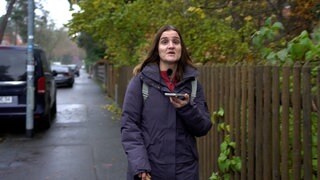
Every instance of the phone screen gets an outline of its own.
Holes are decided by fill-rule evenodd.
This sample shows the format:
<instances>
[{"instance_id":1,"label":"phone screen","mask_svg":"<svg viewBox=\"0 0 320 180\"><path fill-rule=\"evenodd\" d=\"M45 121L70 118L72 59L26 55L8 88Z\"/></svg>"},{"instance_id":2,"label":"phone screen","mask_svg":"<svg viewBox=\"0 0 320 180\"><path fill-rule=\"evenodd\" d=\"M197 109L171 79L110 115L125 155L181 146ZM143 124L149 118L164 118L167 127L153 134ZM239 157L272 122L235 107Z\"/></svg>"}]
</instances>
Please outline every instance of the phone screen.
<instances>
[{"instance_id":1,"label":"phone screen","mask_svg":"<svg viewBox=\"0 0 320 180\"><path fill-rule=\"evenodd\" d=\"M184 97L184 94L180 93L166 93L163 95L167 96L174 97Z\"/></svg>"}]
</instances>

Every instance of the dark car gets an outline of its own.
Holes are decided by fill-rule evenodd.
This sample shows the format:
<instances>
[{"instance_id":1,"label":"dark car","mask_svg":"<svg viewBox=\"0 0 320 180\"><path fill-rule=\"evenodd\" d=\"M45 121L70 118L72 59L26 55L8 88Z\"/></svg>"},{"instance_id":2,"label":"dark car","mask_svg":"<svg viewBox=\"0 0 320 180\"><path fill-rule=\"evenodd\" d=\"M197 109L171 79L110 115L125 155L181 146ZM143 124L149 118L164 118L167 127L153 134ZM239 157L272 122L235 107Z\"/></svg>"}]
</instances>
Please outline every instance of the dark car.
<instances>
[{"instance_id":1,"label":"dark car","mask_svg":"<svg viewBox=\"0 0 320 180\"><path fill-rule=\"evenodd\" d=\"M79 66L75 64L68 64L68 65L72 70L77 77L81 76L80 75Z\"/></svg>"},{"instance_id":2,"label":"dark car","mask_svg":"<svg viewBox=\"0 0 320 180\"><path fill-rule=\"evenodd\" d=\"M27 97L26 67L27 65L27 46L0 46L0 119L5 118L9 118L9 119L26 117ZM56 112L57 108L56 95L57 91L53 75L51 71L50 63L48 63L45 53L41 48L35 47L33 52L34 64L34 115L35 127L43 128L47 129L51 126L52 120Z\"/></svg>"},{"instance_id":3,"label":"dark car","mask_svg":"<svg viewBox=\"0 0 320 180\"><path fill-rule=\"evenodd\" d=\"M52 70L54 73L55 74L54 78L57 86L60 87L65 86L69 87L73 87L74 81L75 81L74 76L74 74L71 68L67 65L52 65Z\"/></svg>"}]
</instances>

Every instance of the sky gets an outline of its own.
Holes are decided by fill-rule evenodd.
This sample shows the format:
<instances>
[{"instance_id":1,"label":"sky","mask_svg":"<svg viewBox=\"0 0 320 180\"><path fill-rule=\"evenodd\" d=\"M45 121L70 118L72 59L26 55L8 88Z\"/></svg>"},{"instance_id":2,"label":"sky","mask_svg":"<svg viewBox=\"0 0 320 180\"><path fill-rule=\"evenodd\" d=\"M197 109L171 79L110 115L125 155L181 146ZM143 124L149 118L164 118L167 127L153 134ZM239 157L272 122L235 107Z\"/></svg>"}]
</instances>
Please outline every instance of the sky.
<instances>
[{"instance_id":1,"label":"sky","mask_svg":"<svg viewBox=\"0 0 320 180\"><path fill-rule=\"evenodd\" d=\"M41 0L45 10L49 11L49 18L53 20L53 21L56 25L57 28L63 27L63 24L67 23L72 17L72 12L69 11L69 5L68 0ZM0 16L4 14L5 14L6 8L6 0L0 0ZM78 7L74 7L75 9ZM40 0L35 0L38 1Z\"/></svg>"}]
</instances>

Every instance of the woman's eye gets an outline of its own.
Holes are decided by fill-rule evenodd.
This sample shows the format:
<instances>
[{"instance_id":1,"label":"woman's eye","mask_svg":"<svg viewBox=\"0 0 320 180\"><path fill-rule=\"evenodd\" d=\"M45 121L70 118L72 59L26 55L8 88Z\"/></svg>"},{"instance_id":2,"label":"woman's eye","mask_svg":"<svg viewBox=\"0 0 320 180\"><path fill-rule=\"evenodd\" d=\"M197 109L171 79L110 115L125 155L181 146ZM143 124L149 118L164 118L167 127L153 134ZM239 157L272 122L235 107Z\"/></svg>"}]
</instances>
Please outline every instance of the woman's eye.
<instances>
[{"instance_id":1,"label":"woman's eye","mask_svg":"<svg viewBox=\"0 0 320 180\"><path fill-rule=\"evenodd\" d=\"M163 40L159 42L162 44L167 44L169 42L167 40Z\"/></svg>"},{"instance_id":2,"label":"woman's eye","mask_svg":"<svg viewBox=\"0 0 320 180\"><path fill-rule=\"evenodd\" d=\"M176 44L180 44L180 40L174 40L173 43Z\"/></svg>"}]
</instances>

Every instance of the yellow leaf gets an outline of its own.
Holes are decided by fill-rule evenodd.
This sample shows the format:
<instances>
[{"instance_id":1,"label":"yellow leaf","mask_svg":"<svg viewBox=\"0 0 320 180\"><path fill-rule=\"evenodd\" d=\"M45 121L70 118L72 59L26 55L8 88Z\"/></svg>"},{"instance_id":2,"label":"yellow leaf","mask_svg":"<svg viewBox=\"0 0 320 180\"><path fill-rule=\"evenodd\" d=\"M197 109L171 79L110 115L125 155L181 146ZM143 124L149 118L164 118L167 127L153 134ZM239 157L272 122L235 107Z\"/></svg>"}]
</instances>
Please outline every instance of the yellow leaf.
<instances>
[{"instance_id":1,"label":"yellow leaf","mask_svg":"<svg viewBox=\"0 0 320 180\"><path fill-rule=\"evenodd\" d=\"M232 21L232 16L229 16L225 18L225 21Z\"/></svg>"},{"instance_id":2,"label":"yellow leaf","mask_svg":"<svg viewBox=\"0 0 320 180\"><path fill-rule=\"evenodd\" d=\"M252 16L247 16L243 19L246 21L251 21L253 19Z\"/></svg>"}]
</instances>

